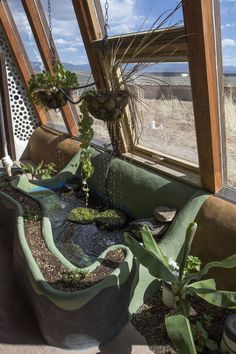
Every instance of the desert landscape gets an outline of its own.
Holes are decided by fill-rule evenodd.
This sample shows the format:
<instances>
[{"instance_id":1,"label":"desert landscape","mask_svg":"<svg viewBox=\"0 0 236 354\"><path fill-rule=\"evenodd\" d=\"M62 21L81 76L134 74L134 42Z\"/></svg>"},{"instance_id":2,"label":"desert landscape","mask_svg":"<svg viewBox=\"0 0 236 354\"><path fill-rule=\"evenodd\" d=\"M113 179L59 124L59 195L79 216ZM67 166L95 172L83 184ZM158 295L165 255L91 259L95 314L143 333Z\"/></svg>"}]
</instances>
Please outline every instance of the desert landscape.
<instances>
[{"instance_id":1,"label":"desert landscape","mask_svg":"<svg viewBox=\"0 0 236 354\"><path fill-rule=\"evenodd\" d=\"M148 73L151 79L139 79L138 84L143 88L139 90L139 95L142 99L143 104L137 107L138 114L142 117L142 126L139 127L138 136L138 143L143 146L197 164L198 162L197 146L195 133L193 108L189 75L186 73ZM228 185L232 187L236 187L236 74L227 74L224 78L225 104L225 132L223 132L223 139L225 135L227 164L227 177ZM94 142L100 145L106 145L110 144L110 138L104 122L94 119L94 129L95 131ZM57 125L65 125L64 124L59 112L52 114L51 119ZM84 83L92 80L88 74L83 73L82 78ZM79 114L79 108L77 104L77 110ZM153 83L151 77L155 78ZM160 78L160 83L157 82Z\"/></svg>"}]
</instances>

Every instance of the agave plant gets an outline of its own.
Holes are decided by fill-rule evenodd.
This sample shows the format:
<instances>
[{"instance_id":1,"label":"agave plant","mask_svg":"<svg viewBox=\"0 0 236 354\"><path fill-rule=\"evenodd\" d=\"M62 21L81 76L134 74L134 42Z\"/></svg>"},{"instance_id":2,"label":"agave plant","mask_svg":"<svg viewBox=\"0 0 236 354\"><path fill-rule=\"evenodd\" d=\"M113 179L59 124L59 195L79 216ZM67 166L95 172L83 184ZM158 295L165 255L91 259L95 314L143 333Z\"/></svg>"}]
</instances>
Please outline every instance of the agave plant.
<instances>
[{"instance_id":1,"label":"agave plant","mask_svg":"<svg viewBox=\"0 0 236 354\"><path fill-rule=\"evenodd\" d=\"M125 232L125 239L127 244L140 263L148 269L151 274L162 281L171 283L171 287L174 303L173 315L166 317L165 324L169 335L176 348L180 354L195 354L197 353L192 334L191 328L188 317L191 304L189 295L195 295L208 302L219 307L236 309L236 293L234 292L217 290L215 280L209 279L200 280L213 268L231 268L236 267L236 254L219 261L214 261L207 264L199 271L192 273L185 273L187 260L190 253L192 242L198 225L194 221L187 228L185 241L179 259L179 270L178 274L172 271L169 258L163 254L161 249L155 241L148 227L144 226L142 230L142 234L143 246L139 243L129 234Z\"/></svg>"}]
</instances>

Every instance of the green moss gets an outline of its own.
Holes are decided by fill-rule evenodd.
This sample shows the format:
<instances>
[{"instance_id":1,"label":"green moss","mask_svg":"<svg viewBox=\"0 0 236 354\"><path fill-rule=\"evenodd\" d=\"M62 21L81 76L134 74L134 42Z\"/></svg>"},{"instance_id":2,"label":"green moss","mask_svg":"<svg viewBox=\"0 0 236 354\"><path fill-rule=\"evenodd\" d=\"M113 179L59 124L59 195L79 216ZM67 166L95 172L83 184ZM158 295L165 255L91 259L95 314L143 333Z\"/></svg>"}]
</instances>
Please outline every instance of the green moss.
<instances>
[{"instance_id":1,"label":"green moss","mask_svg":"<svg viewBox=\"0 0 236 354\"><path fill-rule=\"evenodd\" d=\"M70 211L70 213L67 218L69 220L74 222L86 224L87 223L91 223L95 220L96 216L100 213L98 211L94 209L88 208L78 207L80 208L75 208Z\"/></svg>"},{"instance_id":2,"label":"green moss","mask_svg":"<svg viewBox=\"0 0 236 354\"><path fill-rule=\"evenodd\" d=\"M108 209L104 211L99 213L95 220L96 222L106 228L122 228L125 223L127 219L126 215L122 212L118 210L112 209Z\"/></svg>"}]
</instances>

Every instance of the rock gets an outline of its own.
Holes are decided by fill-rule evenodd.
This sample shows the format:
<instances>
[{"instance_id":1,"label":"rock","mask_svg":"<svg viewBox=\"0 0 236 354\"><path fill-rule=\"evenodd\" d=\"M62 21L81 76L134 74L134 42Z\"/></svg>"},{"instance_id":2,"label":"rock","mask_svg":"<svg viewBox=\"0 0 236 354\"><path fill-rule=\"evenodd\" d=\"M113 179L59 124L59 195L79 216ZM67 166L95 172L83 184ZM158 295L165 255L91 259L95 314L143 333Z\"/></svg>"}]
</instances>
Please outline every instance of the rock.
<instances>
[{"instance_id":1,"label":"rock","mask_svg":"<svg viewBox=\"0 0 236 354\"><path fill-rule=\"evenodd\" d=\"M95 217L98 216L99 212L98 211L94 209L88 208L78 207L80 208L75 208L71 210L67 218L70 222L71 221L82 224L87 224L91 223L95 221Z\"/></svg>"},{"instance_id":2,"label":"rock","mask_svg":"<svg viewBox=\"0 0 236 354\"><path fill-rule=\"evenodd\" d=\"M96 216L95 221L99 226L102 226L107 229L119 229L123 227L126 222L127 218L127 216L122 212L118 210L112 209L107 209L106 211L100 212L98 216Z\"/></svg>"},{"instance_id":3,"label":"rock","mask_svg":"<svg viewBox=\"0 0 236 354\"><path fill-rule=\"evenodd\" d=\"M141 240L142 238L141 230L144 225L147 225L153 236L153 237L162 236L168 227L168 226L165 222L164 224L155 220L152 216L151 218L138 219L134 221L131 222L128 226L127 231L131 233L136 239Z\"/></svg>"},{"instance_id":4,"label":"rock","mask_svg":"<svg viewBox=\"0 0 236 354\"><path fill-rule=\"evenodd\" d=\"M164 206L159 206L154 209L153 214L156 220L162 222L166 223L171 222L174 218L176 214L177 210L175 208L171 208Z\"/></svg>"}]
</instances>

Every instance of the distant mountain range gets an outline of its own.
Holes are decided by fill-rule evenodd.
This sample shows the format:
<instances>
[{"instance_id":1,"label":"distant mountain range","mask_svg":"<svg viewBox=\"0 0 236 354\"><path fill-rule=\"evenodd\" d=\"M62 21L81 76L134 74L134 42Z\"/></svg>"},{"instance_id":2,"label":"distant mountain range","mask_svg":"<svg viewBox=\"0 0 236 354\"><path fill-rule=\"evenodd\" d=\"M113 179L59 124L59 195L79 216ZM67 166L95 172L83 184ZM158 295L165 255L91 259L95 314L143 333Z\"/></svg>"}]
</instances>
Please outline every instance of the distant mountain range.
<instances>
[{"instance_id":1,"label":"distant mountain range","mask_svg":"<svg viewBox=\"0 0 236 354\"><path fill-rule=\"evenodd\" d=\"M163 64L165 63L160 63L158 64L150 65L150 67L145 71L160 73L172 73L172 74L177 73L187 73L188 71L188 64L186 63L173 63ZM67 63L63 63L65 67L69 70L73 72L89 73L90 72L90 68L89 64L82 64L78 65ZM224 66L224 73L228 75L231 74L236 74L236 66ZM31 62L34 71L36 72L40 72L41 70L42 64L39 62Z\"/></svg>"}]
</instances>

